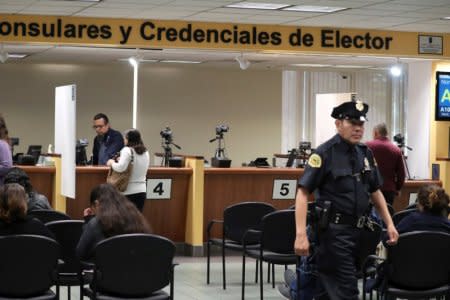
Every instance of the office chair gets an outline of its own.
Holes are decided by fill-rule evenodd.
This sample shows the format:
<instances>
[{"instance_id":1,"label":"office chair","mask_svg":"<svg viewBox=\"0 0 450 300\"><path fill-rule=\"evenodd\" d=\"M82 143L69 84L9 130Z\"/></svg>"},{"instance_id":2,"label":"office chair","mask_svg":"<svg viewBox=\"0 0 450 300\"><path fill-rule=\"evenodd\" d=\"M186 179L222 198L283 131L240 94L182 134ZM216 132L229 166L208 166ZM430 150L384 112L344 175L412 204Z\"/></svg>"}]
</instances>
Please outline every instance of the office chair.
<instances>
[{"instance_id":1,"label":"office chair","mask_svg":"<svg viewBox=\"0 0 450 300\"><path fill-rule=\"evenodd\" d=\"M64 220L68 220L72 219L66 214L58 211L52 210L43 209L41 210L37 210L29 211L28 214L30 216L40 220L41 222L45 224L52 221Z\"/></svg>"},{"instance_id":2,"label":"office chair","mask_svg":"<svg viewBox=\"0 0 450 300\"><path fill-rule=\"evenodd\" d=\"M84 222L80 220L61 220L57 221L53 221L45 224L54 235L56 240L61 246L61 258L63 262L59 267L58 274L58 286L68 286L68 299L71 300L71 286L80 286L80 299L83 299L83 291L82 287L83 279L81 278L82 274L82 268L79 260L76 254L76 248L81 236Z\"/></svg>"},{"instance_id":3,"label":"office chair","mask_svg":"<svg viewBox=\"0 0 450 300\"><path fill-rule=\"evenodd\" d=\"M374 256L369 257L373 261L383 261L383 266L378 268L378 279L379 285L377 288L381 294L390 299L390 297L408 299L427 299L437 297L450 297L450 291L449 277L450 271L450 257L448 254L450 250L450 234L445 232L423 231L414 231L400 234L397 245L387 246L387 259Z\"/></svg>"},{"instance_id":4,"label":"office chair","mask_svg":"<svg viewBox=\"0 0 450 300\"><path fill-rule=\"evenodd\" d=\"M262 263L267 262L270 264L284 265L297 264L297 257L294 252L294 243L296 235L295 218L295 211L290 209L271 212L262 218L259 230L251 229L247 230L243 237L242 268L242 299L244 299L245 293L245 266L246 256L259 260L260 294L260 299L263 300L263 282ZM247 247L247 241L253 242L256 240L259 245L258 249ZM274 272L272 268L272 279L275 283Z\"/></svg>"},{"instance_id":5,"label":"office chair","mask_svg":"<svg viewBox=\"0 0 450 300\"><path fill-rule=\"evenodd\" d=\"M409 209L400 211L396 213L392 216L393 223L396 225L398 225L402 219L408 215L413 212L415 212L418 210L415 208L411 209Z\"/></svg>"},{"instance_id":6,"label":"office chair","mask_svg":"<svg viewBox=\"0 0 450 300\"><path fill-rule=\"evenodd\" d=\"M262 202L242 202L227 207L224 211L223 216L223 220L214 220L210 221L207 227L207 284L210 284L210 261L211 245L221 246L222 265L223 289L226 289L226 276L225 249L228 249L242 252L243 248L242 240L245 232L249 229L257 229L259 228L262 217L271 212L275 211L275 208L270 204ZM212 238L211 231L214 224L222 224L222 234L221 238ZM247 241L247 247L251 247L258 248L257 240Z\"/></svg>"},{"instance_id":7,"label":"office chair","mask_svg":"<svg viewBox=\"0 0 450 300\"><path fill-rule=\"evenodd\" d=\"M10 300L15 298L33 300L48 300L59 299L59 293L56 294L50 290L51 286L57 283L58 259L60 252L60 247L58 243L52 239L46 237L35 235L10 235L8 236L0 236L0 247L2 255L0 262L0 300Z\"/></svg>"},{"instance_id":8,"label":"office chair","mask_svg":"<svg viewBox=\"0 0 450 300\"><path fill-rule=\"evenodd\" d=\"M157 235L149 234L125 234L108 238L98 243L94 251L93 263L94 267L93 279L89 287L84 288L84 294L91 299L105 300L118 299L129 299L154 300L173 299L174 295L174 268L173 259L175 252L175 245L168 239ZM161 289L170 284L170 295Z\"/></svg>"}]
</instances>

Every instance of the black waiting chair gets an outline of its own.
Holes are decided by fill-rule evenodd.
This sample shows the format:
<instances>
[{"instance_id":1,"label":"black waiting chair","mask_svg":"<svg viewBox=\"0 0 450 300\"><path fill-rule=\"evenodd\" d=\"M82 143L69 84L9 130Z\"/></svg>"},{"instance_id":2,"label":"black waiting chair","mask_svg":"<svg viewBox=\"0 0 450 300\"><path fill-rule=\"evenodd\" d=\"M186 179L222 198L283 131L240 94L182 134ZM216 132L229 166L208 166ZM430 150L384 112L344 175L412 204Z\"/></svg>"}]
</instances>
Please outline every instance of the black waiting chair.
<instances>
[{"instance_id":1,"label":"black waiting chair","mask_svg":"<svg viewBox=\"0 0 450 300\"><path fill-rule=\"evenodd\" d=\"M267 214L275 211L275 208L270 204L262 202L243 202L226 207L223 214L223 220L213 220L209 222L207 229L207 284L210 284L210 264L211 246L214 245L221 247L222 265L223 289L226 289L226 273L225 250L228 249L243 252L243 244L242 242L244 234L248 229L259 229L261 219ZM213 238L211 232L214 224L222 224L222 233L220 238ZM258 240L247 241L247 247L258 248Z\"/></svg>"},{"instance_id":2,"label":"black waiting chair","mask_svg":"<svg viewBox=\"0 0 450 300\"><path fill-rule=\"evenodd\" d=\"M59 299L59 295L54 293L50 288L57 282L58 259L60 252L60 245L54 240L46 237L35 235L10 235L0 237L0 247L2 255L0 262L0 300L22 299L37 300L44 300Z\"/></svg>"},{"instance_id":3,"label":"black waiting chair","mask_svg":"<svg viewBox=\"0 0 450 300\"><path fill-rule=\"evenodd\" d=\"M108 238L98 243L94 251L94 256L92 262L94 267L94 271L92 281L89 287L84 288L84 295L86 295L91 299L105 300L120 299L163 300L173 299L174 283L174 268L173 259L175 252L175 245L168 239L157 235L149 234L125 234ZM170 284L170 295L161 289Z\"/></svg>"},{"instance_id":4,"label":"black waiting chair","mask_svg":"<svg viewBox=\"0 0 450 300\"><path fill-rule=\"evenodd\" d=\"M71 218L67 214L54 210L46 210L42 209L44 210L37 210L29 211L28 214L30 216L40 220L44 224L52 221L65 220L70 220Z\"/></svg>"},{"instance_id":5,"label":"black waiting chair","mask_svg":"<svg viewBox=\"0 0 450 300\"><path fill-rule=\"evenodd\" d=\"M394 225L398 225L402 219L411 213L417 211L417 209L413 208L414 209L409 209L400 211L396 213L392 216L392 218Z\"/></svg>"},{"instance_id":6,"label":"black waiting chair","mask_svg":"<svg viewBox=\"0 0 450 300\"><path fill-rule=\"evenodd\" d=\"M265 262L276 265L289 265L297 263L297 257L294 251L294 243L296 235L295 216L295 211L291 209L274 211L266 215L262 218L259 230L251 229L247 230L243 237L244 245L244 250L242 256L243 260L242 267L242 299L244 299L245 293L245 264L247 256L259 260L260 293L260 298L263 299L263 280L262 263ZM257 241L259 245L258 249L247 248L247 239L252 242ZM275 283L274 273L272 271L272 279Z\"/></svg>"},{"instance_id":7,"label":"black waiting chair","mask_svg":"<svg viewBox=\"0 0 450 300\"><path fill-rule=\"evenodd\" d=\"M380 284L377 289L388 299L402 298L403 299L428 299L438 297L450 297L450 255L450 233L427 231L415 231L401 234L400 234L397 245L387 246L387 257L383 263L383 267L379 269L378 280ZM370 256L373 261L384 260L375 256Z\"/></svg>"},{"instance_id":8,"label":"black waiting chair","mask_svg":"<svg viewBox=\"0 0 450 300\"><path fill-rule=\"evenodd\" d=\"M82 282L83 282L81 270L82 268L79 260L76 254L76 248L82 233L82 229L84 222L80 220L62 220L58 221L53 221L45 224L54 235L56 240L61 246L61 254L60 258L63 262L60 266L58 272L58 286L68 286L68 299L71 300L71 286L80 286L80 299L82 299L83 292L82 287Z\"/></svg>"},{"instance_id":9,"label":"black waiting chair","mask_svg":"<svg viewBox=\"0 0 450 300\"><path fill-rule=\"evenodd\" d=\"M410 209L417 209L417 202L416 202L409 204L405 209L405 210Z\"/></svg>"}]
</instances>

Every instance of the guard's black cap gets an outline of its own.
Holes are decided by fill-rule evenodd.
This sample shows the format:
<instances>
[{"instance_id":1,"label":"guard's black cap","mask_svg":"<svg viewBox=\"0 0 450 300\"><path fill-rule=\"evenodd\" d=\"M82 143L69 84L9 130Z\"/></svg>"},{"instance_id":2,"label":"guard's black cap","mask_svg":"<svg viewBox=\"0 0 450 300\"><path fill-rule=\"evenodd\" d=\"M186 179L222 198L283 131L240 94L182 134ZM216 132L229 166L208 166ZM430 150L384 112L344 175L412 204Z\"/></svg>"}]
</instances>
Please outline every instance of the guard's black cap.
<instances>
[{"instance_id":1,"label":"guard's black cap","mask_svg":"<svg viewBox=\"0 0 450 300\"><path fill-rule=\"evenodd\" d=\"M350 102L345 102L333 108L331 116L336 119L344 119L362 121L367 121L366 112L367 114L369 105L360 101L348 101Z\"/></svg>"}]
</instances>

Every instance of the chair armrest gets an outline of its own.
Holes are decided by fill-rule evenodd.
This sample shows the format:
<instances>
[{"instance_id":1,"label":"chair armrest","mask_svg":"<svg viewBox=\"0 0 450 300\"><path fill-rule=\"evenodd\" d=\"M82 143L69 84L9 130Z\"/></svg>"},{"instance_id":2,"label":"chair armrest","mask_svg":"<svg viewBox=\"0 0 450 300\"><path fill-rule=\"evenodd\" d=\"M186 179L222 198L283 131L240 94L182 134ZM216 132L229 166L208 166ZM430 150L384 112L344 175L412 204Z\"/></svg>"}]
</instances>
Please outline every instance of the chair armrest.
<instances>
[{"instance_id":1,"label":"chair armrest","mask_svg":"<svg viewBox=\"0 0 450 300\"><path fill-rule=\"evenodd\" d=\"M211 239L210 238L210 232L214 224L223 224L223 220L218 220L214 219L210 221L207 226L207 240Z\"/></svg>"},{"instance_id":2,"label":"chair armrest","mask_svg":"<svg viewBox=\"0 0 450 300\"><path fill-rule=\"evenodd\" d=\"M260 239L262 232L261 230L251 229L249 229L245 231L245 232L242 239L242 244L244 248L244 252L245 250L249 240L251 240Z\"/></svg>"},{"instance_id":3,"label":"chair armrest","mask_svg":"<svg viewBox=\"0 0 450 300\"><path fill-rule=\"evenodd\" d=\"M59 267L65 264L65 261L63 259L59 258L57 262L58 263L58 267Z\"/></svg>"},{"instance_id":4,"label":"chair armrest","mask_svg":"<svg viewBox=\"0 0 450 300\"><path fill-rule=\"evenodd\" d=\"M86 261L80 260L80 265L82 269L84 269L91 270L95 268L95 264L94 263L90 261Z\"/></svg>"}]
</instances>

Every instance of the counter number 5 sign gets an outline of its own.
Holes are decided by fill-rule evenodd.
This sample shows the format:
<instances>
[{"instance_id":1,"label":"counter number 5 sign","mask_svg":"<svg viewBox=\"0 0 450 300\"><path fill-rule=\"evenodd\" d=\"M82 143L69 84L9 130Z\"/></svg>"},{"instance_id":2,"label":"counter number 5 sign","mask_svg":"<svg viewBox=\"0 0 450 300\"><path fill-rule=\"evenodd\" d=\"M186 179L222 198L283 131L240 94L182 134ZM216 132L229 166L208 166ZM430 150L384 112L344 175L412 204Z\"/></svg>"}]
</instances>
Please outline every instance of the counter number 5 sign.
<instances>
[{"instance_id":1,"label":"counter number 5 sign","mask_svg":"<svg viewBox=\"0 0 450 300\"><path fill-rule=\"evenodd\" d=\"M273 192L272 199L277 200L294 200L296 196L297 184L297 180L279 179L275 179L273 183Z\"/></svg>"},{"instance_id":2,"label":"counter number 5 sign","mask_svg":"<svg viewBox=\"0 0 450 300\"><path fill-rule=\"evenodd\" d=\"M170 199L171 197L171 189L172 179L155 179L151 178L153 179L147 179L147 199Z\"/></svg>"}]
</instances>

